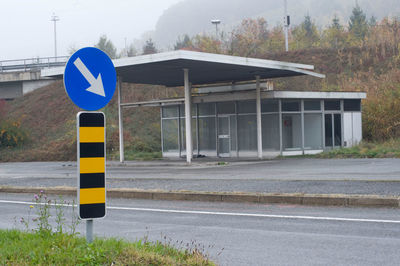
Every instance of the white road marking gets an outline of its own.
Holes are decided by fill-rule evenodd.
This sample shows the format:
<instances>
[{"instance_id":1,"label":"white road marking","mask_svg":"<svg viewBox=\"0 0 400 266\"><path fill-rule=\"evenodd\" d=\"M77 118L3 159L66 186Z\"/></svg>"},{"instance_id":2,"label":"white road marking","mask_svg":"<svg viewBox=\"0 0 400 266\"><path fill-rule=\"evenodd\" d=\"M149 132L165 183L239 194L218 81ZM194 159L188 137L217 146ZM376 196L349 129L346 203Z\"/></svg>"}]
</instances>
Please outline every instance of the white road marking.
<instances>
[{"instance_id":1,"label":"white road marking","mask_svg":"<svg viewBox=\"0 0 400 266\"><path fill-rule=\"evenodd\" d=\"M287 215L260 214L252 213L241 213L223 212L201 211L178 210L170 209L143 208L127 207L107 206L107 209L112 210L125 210L130 211L153 212L169 213L186 214L193 214L210 215L229 216L248 217L267 218L290 219L316 220L329 221L357 222L385 223L400 224L400 220L390 220L370 219L354 218L332 217L307 216ZM35 203L22 201L18 201L0 200L0 203L11 204L34 205L38 205ZM57 204L66 207L71 207L71 204ZM54 203L50 205L55 205Z\"/></svg>"}]
</instances>

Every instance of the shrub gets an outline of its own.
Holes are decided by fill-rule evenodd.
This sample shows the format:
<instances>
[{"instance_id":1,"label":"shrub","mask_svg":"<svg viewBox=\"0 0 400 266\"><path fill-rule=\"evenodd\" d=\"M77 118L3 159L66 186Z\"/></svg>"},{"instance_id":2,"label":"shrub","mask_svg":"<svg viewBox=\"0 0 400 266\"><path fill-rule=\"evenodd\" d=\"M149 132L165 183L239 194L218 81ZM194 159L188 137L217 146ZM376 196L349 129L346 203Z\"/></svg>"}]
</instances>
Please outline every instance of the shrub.
<instances>
[{"instance_id":1,"label":"shrub","mask_svg":"<svg viewBox=\"0 0 400 266\"><path fill-rule=\"evenodd\" d=\"M21 128L20 123L16 122L4 121L0 123L0 147L14 147L19 146L26 142L27 140L27 134L25 130Z\"/></svg>"}]
</instances>

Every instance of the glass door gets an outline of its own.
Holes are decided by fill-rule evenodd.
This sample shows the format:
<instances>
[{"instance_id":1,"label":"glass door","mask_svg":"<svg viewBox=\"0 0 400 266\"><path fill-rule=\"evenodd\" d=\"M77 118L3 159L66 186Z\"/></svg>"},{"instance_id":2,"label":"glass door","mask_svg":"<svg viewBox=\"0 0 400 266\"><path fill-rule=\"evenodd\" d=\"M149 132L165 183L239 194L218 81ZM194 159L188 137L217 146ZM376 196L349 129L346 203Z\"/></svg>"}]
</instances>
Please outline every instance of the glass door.
<instances>
[{"instance_id":1,"label":"glass door","mask_svg":"<svg viewBox=\"0 0 400 266\"><path fill-rule=\"evenodd\" d=\"M325 148L341 147L342 143L342 131L341 118L341 114L336 113L333 113L329 114L325 114Z\"/></svg>"},{"instance_id":2,"label":"glass door","mask_svg":"<svg viewBox=\"0 0 400 266\"><path fill-rule=\"evenodd\" d=\"M218 156L221 157L230 157L230 123L229 116L222 116L218 117Z\"/></svg>"}]
</instances>

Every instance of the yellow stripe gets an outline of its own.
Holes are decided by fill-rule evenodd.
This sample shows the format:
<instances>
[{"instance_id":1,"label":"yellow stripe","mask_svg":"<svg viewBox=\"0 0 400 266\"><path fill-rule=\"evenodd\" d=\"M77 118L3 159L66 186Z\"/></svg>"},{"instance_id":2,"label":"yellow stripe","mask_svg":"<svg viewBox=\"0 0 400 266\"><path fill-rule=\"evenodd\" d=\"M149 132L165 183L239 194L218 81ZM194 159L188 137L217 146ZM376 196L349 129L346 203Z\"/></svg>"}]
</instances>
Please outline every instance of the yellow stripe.
<instances>
[{"instance_id":1,"label":"yellow stripe","mask_svg":"<svg viewBox=\"0 0 400 266\"><path fill-rule=\"evenodd\" d=\"M93 142L104 142L104 135L105 137L104 127L80 127L79 132L79 136L80 140L78 140L82 143Z\"/></svg>"},{"instance_id":2,"label":"yellow stripe","mask_svg":"<svg viewBox=\"0 0 400 266\"><path fill-rule=\"evenodd\" d=\"M92 204L105 203L105 188L90 188L86 189L80 189L80 204Z\"/></svg>"},{"instance_id":3,"label":"yellow stripe","mask_svg":"<svg viewBox=\"0 0 400 266\"><path fill-rule=\"evenodd\" d=\"M105 171L105 158L103 157L97 157L95 158L80 158L80 173L84 174L85 173L104 173Z\"/></svg>"}]
</instances>

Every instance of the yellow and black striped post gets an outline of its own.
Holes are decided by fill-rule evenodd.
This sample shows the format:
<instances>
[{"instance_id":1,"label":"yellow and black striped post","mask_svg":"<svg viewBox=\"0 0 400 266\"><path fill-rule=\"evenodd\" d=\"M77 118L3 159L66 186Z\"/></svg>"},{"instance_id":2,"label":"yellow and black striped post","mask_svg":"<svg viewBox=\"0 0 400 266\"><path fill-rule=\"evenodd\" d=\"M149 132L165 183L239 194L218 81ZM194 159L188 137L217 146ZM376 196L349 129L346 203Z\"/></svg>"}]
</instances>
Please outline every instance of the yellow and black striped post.
<instances>
[{"instance_id":1,"label":"yellow and black striped post","mask_svg":"<svg viewBox=\"0 0 400 266\"><path fill-rule=\"evenodd\" d=\"M105 216L106 210L105 168L105 115L101 112L79 112L77 116L78 142L78 156L77 160L78 164L78 211L80 219L86 219L101 218Z\"/></svg>"}]
</instances>

